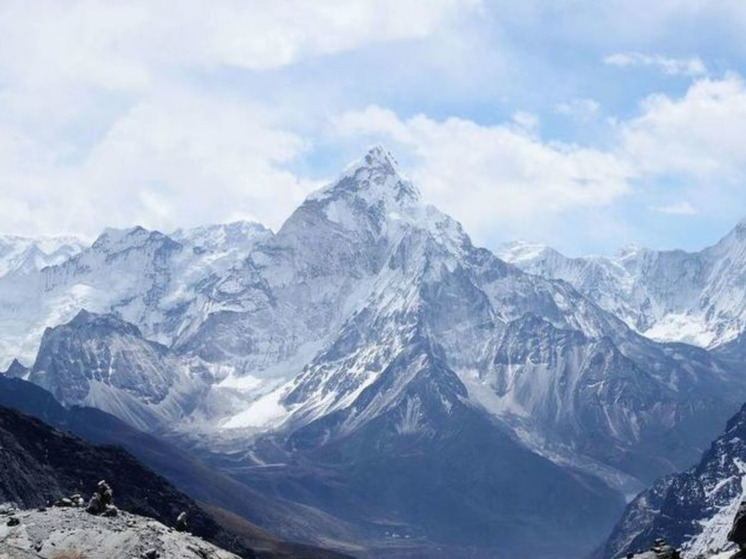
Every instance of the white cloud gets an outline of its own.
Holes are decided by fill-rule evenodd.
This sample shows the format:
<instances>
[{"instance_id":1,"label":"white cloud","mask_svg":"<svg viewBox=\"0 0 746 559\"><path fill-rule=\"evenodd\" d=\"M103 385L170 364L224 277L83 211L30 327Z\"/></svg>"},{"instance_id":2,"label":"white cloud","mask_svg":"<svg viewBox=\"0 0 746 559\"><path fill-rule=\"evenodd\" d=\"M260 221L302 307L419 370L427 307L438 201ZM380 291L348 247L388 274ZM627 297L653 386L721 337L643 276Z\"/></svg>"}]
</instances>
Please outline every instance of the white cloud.
<instances>
[{"instance_id":1,"label":"white cloud","mask_svg":"<svg viewBox=\"0 0 746 559\"><path fill-rule=\"evenodd\" d=\"M641 178L645 188L688 200L699 213L731 220L740 218L744 212L746 191L746 85L741 77L731 74L719 79L702 79L692 84L683 96L676 97L659 94L648 97L642 104L639 115L619 125L619 144L616 150L619 157L627 161ZM687 210L682 205L674 209Z\"/></svg>"},{"instance_id":2,"label":"white cloud","mask_svg":"<svg viewBox=\"0 0 746 559\"><path fill-rule=\"evenodd\" d=\"M303 107L254 102L240 87L241 96L225 84L240 71L242 78L325 56L385 43L424 40L481 7L481 0L290 0L275 3L258 0L183 0L176 5L165 0L132 0L117 3L92 0L39 1L7 0L0 3L0 171L2 230L29 234L66 232L93 235L105 226L139 224L163 229L192 223L250 217L276 227L315 183L298 178L286 169L310 148L309 131L303 137L279 119L279 112L300 113ZM220 73L233 74L221 82Z\"/></svg>"},{"instance_id":3,"label":"white cloud","mask_svg":"<svg viewBox=\"0 0 746 559\"><path fill-rule=\"evenodd\" d=\"M685 216L695 215L699 212L687 201L682 201L652 208L656 212L672 215Z\"/></svg>"},{"instance_id":4,"label":"white cloud","mask_svg":"<svg viewBox=\"0 0 746 559\"><path fill-rule=\"evenodd\" d=\"M654 200L685 199L704 214L727 192L732 203L746 182L744 87L739 78L701 79L707 70L699 58L679 59L640 53L618 53L608 58L609 64L647 66L698 78L684 96L649 96L636 117L616 123L615 136L600 138L596 148L549 141L540 135L558 119L544 118L542 106L600 130L599 103L583 94L603 98L605 112L614 106L588 76L561 75L564 63L551 55L556 45L587 49L594 59L631 43L654 52L665 52L663 37L680 21L704 17L746 29L746 13L732 0L714 6L703 0L664 0L642 10L640 1L599 3L565 0L557 3L466 0L224 0L185 0L177 6L165 0L102 2L95 0L0 1L0 186L3 196L0 214L3 229L28 233L69 231L94 235L102 226L138 223L164 229L193 222L251 217L276 226L313 185L288 169L315 170L316 154L303 160L319 141L327 150L341 147L326 137L325 118L344 112L335 122L345 138L377 136L401 151L429 198L473 229L488 230L496 221L517 223L583 208L607 208L626 193L641 194L658 179L673 195ZM516 102L536 113L517 112L503 124L489 125L443 115L468 113L477 121L510 112ZM377 106L345 113L345 107L362 107L374 102L406 111L424 107L428 114L407 118ZM511 39L517 30L542 39L530 52ZM676 181L708 186L708 195L678 188ZM558 85L544 92L536 83L548 80ZM348 53L324 62L322 56ZM687 45L671 44L680 53Z\"/></svg>"},{"instance_id":5,"label":"white cloud","mask_svg":"<svg viewBox=\"0 0 746 559\"><path fill-rule=\"evenodd\" d=\"M38 143L0 132L0 146L12 148L0 151L0 182L3 186L4 203L0 208L0 216L5 230L29 233L71 231L94 236L105 225L128 226L136 223L168 231L179 226L241 218L253 219L276 227L316 184L298 179L282 167L308 149L306 141L277 127L263 108L223 100L216 104L199 98L172 93L166 96L149 98L135 105L110 128L91 150L71 159L65 156L53 157Z\"/></svg>"},{"instance_id":6,"label":"white cloud","mask_svg":"<svg viewBox=\"0 0 746 559\"><path fill-rule=\"evenodd\" d=\"M471 121L455 118L439 121L420 115L403 120L390 110L370 105L365 110L345 114L336 121L337 131L344 137L362 135L367 138L395 143L413 162L412 176L422 188L428 200L452 214L479 236L499 223L503 226L525 223L539 216L553 214L580 207L596 207L608 204L629 191L628 182L632 171L613 155L571 144L544 141L522 128L511 125L481 126Z\"/></svg>"},{"instance_id":7,"label":"white cloud","mask_svg":"<svg viewBox=\"0 0 746 559\"><path fill-rule=\"evenodd\" d=\"M656 54L648 54L632 52L608 55L604 59L605 64L624 68L631 67L652 67L657 69L668 75L683 75L695 77L707 74L707 69L705 65L699 57L683 58L674 58L666 57Z\"/></svg>"},{"instance_id":8,"label":"white cloud","mask_svg":"<svg viewBox=\"0 0 746 559\"><path fill-rule=\"evenodd\" d=\"M256 0L182 0L177 7L167 0L131 0L127 2L100 2L96 0L42 0L33 4L22 0L6 0L1 7L0 30L3 46L0 50L0 66L17 80L41 81L66 80L106 87L140 87L155 79L157 70L164 66L231 66L255 70L279 67L311 57L336 53L377 43L426 37L464 10L480 9L481 0L286 0L279 2Z\"/></svg>"},{"instance_id":9,"label":"white cloud","mask_svg":"<svg viewBox=\"0 0 746 559\"><path fill-rule=\"evenodd\" d=\"M746 189L746 85L740 77L732 73L719 79L703 78L693 82L682 96L652 95L640 102L638 114L626 120L615 121L613 138L604 149L543 140L534 126L519 125L527 119L521 118L490 126L459 118L436 120L422 114L403 119L391 110L375 106L347 113L336 120L336 128L343 138L363 137L369 140L391 142L406 155L413 177L424 190L426 198L462 221L479 238L495 229L522 233L520 224L543 223L580 210L609 208L624 195L634 195L639 206L672 215L702 214L732 219L742 215ZM660 205L650 201L673 198L684 200Z\"/></svg>"},{"instance_id":10,"label":"white cloud","mask_svg":"<svg viewBox=\"0 0 746 559\"><path fill-rule=\"evenodd\" d=\"M746 88L743 81L739 76L732 74L720 79L704 79L693 83L682 97L674 98L660 94L651 96L642 103L640 115L620 125L621 149L627 159L631 160L640 171L649 176L675 175L702 183L716 181L742 181L746 176L746 152L743 148L746 143Z\"/></svg>"},{"instance_id":11,"label":"white cloud","mask_svg":"<svg viewBox=\"0 0 746 559\"><path fill-rule=\"evenodd\" d=\"M512 119L516 126L521 129L527 131L535 130L539 124L539 118L534 114L528 112L522 111L517 111L512 115Z\"/></svg>"}]
</instances>

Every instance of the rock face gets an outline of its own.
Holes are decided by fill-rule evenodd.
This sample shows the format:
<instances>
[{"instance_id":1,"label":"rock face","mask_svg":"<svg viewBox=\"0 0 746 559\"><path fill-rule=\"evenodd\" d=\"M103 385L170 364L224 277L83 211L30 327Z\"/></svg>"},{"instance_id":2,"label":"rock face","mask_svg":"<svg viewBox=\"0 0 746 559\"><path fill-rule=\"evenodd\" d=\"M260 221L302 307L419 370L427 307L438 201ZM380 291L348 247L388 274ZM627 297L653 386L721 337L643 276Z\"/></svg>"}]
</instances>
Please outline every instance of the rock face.
<instances>
[{"instance_id":1,"label":"rock face","mask_svg":"<svg viewBox=\"0 0 746 559\"><path fill-rule=\"evenodd\" d=\"M21 523L14 527L0 526L0 558L5 547L10 557L24 557L23 552L29 556L50 559L61 557L77 558L96 557L106 557L112 559L178 558L189 559L239 559L239 556L219 548L197 537L185 533L177 532L155 520L125 512L114 518L90 515L77 508L54 508L43 511L20 511L15 515Z\"/></svg>"},{"instance_id":2,"label":"rock face","mask_svg":"<svg viewBox=\"0 0 746 559\"><path fill-rule=\"evenodd\" d=\"M602 307L624 320L631 328L655 340L683 342L709 348L718 347L738 337L746 326L746 297L743 286L746 275L746 220L713 246L691 253L679 250L658 251L636 247L626 249L612 257L591 257L569 258L548 247L519 242L503 246L497 253L527 272L545 277L567 281Z\"/></svg>"},{"instance_id":3,"label":"rock face","mask_svg":"<svg viewBox=\"0 0 746 559\"><path fill-rule=\"evenodd\" d=\"M606 545L604 557L613 557L624 551L639 548L642 543L654 537L662 536L674 545L683 547L686 557L705 557L719 550L734 546L727 539L740 504L746 496L746 405L728 423L725 431L703 455L701 461L695 466L684 472L659 481L649 490L641 494L630 504Z\"/></svg>"},{"instance_id":4,"label":"rock face","mask_svg":"<svg viewBox=\"0 0 746 559\"><path fill-rule=\"evenodd\" d=\"M191 370L172 356L166 347L144 339L137 327L111 315L96 315L83 310L66 325L47 330L42 339L41 349L28 376L30 381L48 390L60 401L68 405L84 405L98 408L118 416L137 428L158 431L162 422L178 421L192 411L200 394L207 389L203 370Z\"/></svg>"},{"instance_id":5,"label":"rock face","mask_svg":"<svg viewBox=\"0 0 746 559\"><path fill-rule=\"evenodd\" d=\"M0 275L0 330L4 334L0 343L0 367L6 366L16 357L26 363L33 362L44 330L71 320L83 309L98 313L114 312L127 321L137 325L153 340L170 343L191 320L203 313L201 292L209 289L219 276L240 262L255 243L270 236L271 232L258 225L241 223L176 232L175 238L139 227L122 230L108 229L90 246L74 253L68 258L27 273Z\"/></svg>"}]
</instances>

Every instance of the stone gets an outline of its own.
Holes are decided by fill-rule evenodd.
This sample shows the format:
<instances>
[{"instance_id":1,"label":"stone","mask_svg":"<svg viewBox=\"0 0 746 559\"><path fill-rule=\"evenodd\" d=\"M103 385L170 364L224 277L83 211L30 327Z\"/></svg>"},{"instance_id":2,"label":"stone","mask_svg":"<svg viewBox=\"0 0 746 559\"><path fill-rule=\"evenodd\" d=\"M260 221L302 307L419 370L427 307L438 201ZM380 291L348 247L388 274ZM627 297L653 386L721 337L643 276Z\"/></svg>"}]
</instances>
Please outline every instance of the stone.
<instances>
[{"instance_id":1,"label":"stone","mask_svg":"<svg viewBox=\"0 0 746 559\"><path fill-rule=\"evenodd\" d=\"M176 530L180 532L185 532L188 530L187 517L185 512L181 512L178 516L176 522Z\"/></svg>"},{"instance_id":2,"label":"stone","mask_svg":"<svg viewBox=\"0 0 746 559\"><path fill-rule=\"evenodd\" d=\"M99 495L103 504L106 505L113 505L113 492L111 488L105 480L101 480L97 485L96 491Z\"/></svg>"},{"instance_id":3,"label":"stone","mask_svg":"<svg viewBox=\"0 0 746 559\"><path fill-rule=\"evenodd\" d=\"M111 488L104 479L97 484L96 491L90 500L87 508L87 512L98 515L104 514L107 516L117 516L118 510L113 505L113 492ZM115 510L113 511L109 510L111 506Z\"/></svg>"},{"instance_id":4,"label":"stone","mask_svg":"<svg viewBox=\"0 0 746 559\"><path fill-rule=\"evenodd\" d=\"M88 505L87 509L86 509L88 513L98 515L104 513L105 507L101 501L99 494L94 494L91 498Z\"/></svg>"},{"instance_id":5,"label":"stone","mask_svg":"<svg viewBox=\"0 0 746 559\"><path fill-rule=\"evenodd\" d=\"M102 514L102 516L107 517L117 517L119 512L117 507L113 505L106 505L104 510Z\"/></svg>"}]
</instances>

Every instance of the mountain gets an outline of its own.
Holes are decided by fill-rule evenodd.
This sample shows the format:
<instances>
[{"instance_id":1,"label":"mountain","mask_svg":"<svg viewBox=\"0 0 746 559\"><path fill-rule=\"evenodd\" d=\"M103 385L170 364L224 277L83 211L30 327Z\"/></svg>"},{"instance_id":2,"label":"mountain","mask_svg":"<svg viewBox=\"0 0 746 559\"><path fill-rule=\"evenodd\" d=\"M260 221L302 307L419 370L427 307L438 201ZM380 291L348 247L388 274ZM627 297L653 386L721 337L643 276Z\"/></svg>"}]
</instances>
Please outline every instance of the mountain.
<instances>
[{"instance_id":1,"label":"mountain","mask_svg":"<svg viewBox=\"0 0 746 559\"><path fill-rule=\"evenodd\" d=\"M142 329L150 339L171 345L180 328L187 328L190 316L200 317L205 311L201 293L209 289L219 276L240 263L254 243L272 235L271 231L250 222L177 231L174 238L156 231L148 231L140 227L123 230L108 229L89 247L57 264L24 274L9 274L0 278L0 359L0 367L7 366L15 357L27 364L33 361L45 329L73 319L81 309L102 313L113 312Z\"/></svg>"},{"instance_id":2,"label":"mountain","mask_svg":"<svg viewBox=\"0 0 746 559\"><path fill-rule=\"evenodd\" d=\"M426 203L386 150L376 146L330 185L308 197L275 234L263 230L227 258L230 265L211 265L235 240L224 232L169 236L140 229L104 233L92 247L59 266L44 269L22 283L0 280L0 304L19 313L0 316L0 332L9 356L40 346L27 378L48 387L64 405L94 404L129 422L168 437L263 494L344 519L362 536L360 542L380 556L507 557L519 550L555 557L576 557L590 550L610 527L621 505L621 493L631 493L656 477L690 465L746 396L743 376L727 362L695 346L651 342L565 282L529 274L474 245L458 223Z\"/></svg>"},{"instance_id":3,"label":"mountain","mask_svg":"<svg viewBox=\"0 0 746 559\"><path fill-rule=\"evenodd\" d=\"M234 261L245 257L252 249L255 244L272 236L272 232L260 224L246 221L239 221L226 224L207 225L188 229L178 229L169 236L186 247L191 247L192 251L199 254L209 254L216 255L218 259Z\"/></svg>"},{"instance_id":4,"label":"mountain","mask_svg":"<svg viewBox=\"0 0 746 559\"><path fill-rule=\"evenodd\" d=\"M137 327L111 315L96 315L82 310L68 324L45 330L39 353L28 375L30 381L49 390L58 400L68 405L82 405L98 408L116 415L137 428L159 432L163 423L178 421L191 412L201 392L206 391L205 371L188 369L173 357L165 346L144 339Z\"/></svg>"},{"instance_id":5,"label":"mountain","mask_svg":"<svg viewBox=\"0 0 746 559\"><path fill-rule=\"evenodd\" d=\"M746 297L743 287L746 276L746 221L740 223L717 243L698 252L687 252L679 250L659 251L631 246L612 257L591 257L569 258L549 247L521 242L507 244L497 251L501 257L530 273L568 282L603 308L621 318L632 328L651 339L670 342L683 342L712 349L730 342L743 333L746 326Z\"/></svg>"},{"instance_id":6,"label":"mountain","mask_svg":"<svg viewBox=\"0 0 746 559\"><path fill-rule=\"evenodd\" d=\"M715 440L696 465L682 473L661 479L631 502L606 544L603 557L615 557L628 550L636 549L658 537L663 537L669 542L677 546L683 546L689 557L705 556L729 546L726 538L740 503L746 496L746 404L738 413L729 420L724 432Z\"/></svg>"},{"instance_id":7,"label":"mountain","mask_svg":"<svg viewBox=\"0 0 746 559\"><path fill-rule=\"evenodd\" d=\"M31 238L7 235L0 235L0 276L11 274L22 275L40 270L42 267L60 264L85 249L85 242L75 237L47 237Z\"/></svg>"}]
</instances>

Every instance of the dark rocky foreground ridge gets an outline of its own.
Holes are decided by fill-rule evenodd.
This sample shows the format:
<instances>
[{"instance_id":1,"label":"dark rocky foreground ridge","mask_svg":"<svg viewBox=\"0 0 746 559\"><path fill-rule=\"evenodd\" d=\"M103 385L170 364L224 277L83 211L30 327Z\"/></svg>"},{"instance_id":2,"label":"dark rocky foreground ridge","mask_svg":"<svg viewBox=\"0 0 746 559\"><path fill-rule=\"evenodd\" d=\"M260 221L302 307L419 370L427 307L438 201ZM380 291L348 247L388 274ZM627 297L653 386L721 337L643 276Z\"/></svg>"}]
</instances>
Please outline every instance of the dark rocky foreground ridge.
<instances>
[{"instance_id":1,"label":"dark rocky foreground ridge","mask_svg":"<svg viewBox=\"0 0 746 559\"><path fill-rule=\"evenodd\" d=\"M343 555L283 543L244 521L234 521L230 530L221 525L210 511L178 490L166 480L145 467L121 448L92 445L70 434L50 427L41 421L5 407L0 407L0 503L11 503L22 510L46 506L49 502L74 493L89 494L100 479L105 478L115 489L117 505L124 511L156 520L167 526L173 526L179 514L185 512L189 520L189 531L195 535L245 558L264 557L268 558L293 557L312 559L338 557Z\"/></svg>"},{"instance_id":2,"label":"dark rocky foreground ridge","mask_svg":"<svg viewBox=\"0 0 746 559\"><path fill-rule=\"evenodd\" d=\"M164 559L168 558L191 559L239 559L239 556L215 546L196 536L175 530L153 519L124 512L114 517L96 516L87 513L84 508L51 508L14 512L10 515L0 515L0 559L93 559L99 557L110 559Z\"/></svg>"}]
</instances>

